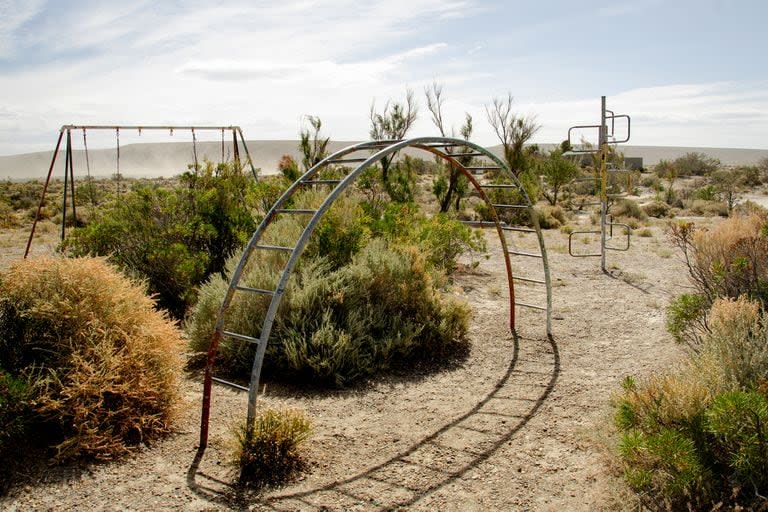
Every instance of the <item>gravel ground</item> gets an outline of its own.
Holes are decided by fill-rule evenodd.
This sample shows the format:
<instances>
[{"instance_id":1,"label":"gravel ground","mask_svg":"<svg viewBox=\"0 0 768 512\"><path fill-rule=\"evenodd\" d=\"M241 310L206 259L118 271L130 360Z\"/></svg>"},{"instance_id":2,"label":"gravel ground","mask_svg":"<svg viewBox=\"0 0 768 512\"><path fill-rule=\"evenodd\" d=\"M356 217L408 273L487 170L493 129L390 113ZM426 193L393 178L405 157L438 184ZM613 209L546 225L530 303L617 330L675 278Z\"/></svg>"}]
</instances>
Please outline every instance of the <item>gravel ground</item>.
<instances>
[{"instance_id":1,"label":"gravel ground","mask_svg":"<svg viewBox=\"0 0 768 512\"><path fill-rule=\"evenodd\" d=\"M27 468L0 503L4 510L216 510L239 509L270 510L614 510L635 505L610 462L610 401L625 375L646 375L669 366L681 353L664 329L664 307L688 285L684 267L658 226L646 237L633 237L630 251L609 253L610 274L600 273L598 258L573 258L567 254L567 236L555 230L547 233L554 286L554 337L547 339L541 312L519 310L517 338L509 333L505 274L501 258L483 259L477 269L457 276L451 290L473 306L472 350L466 359L443 369L382 376L356 388L330 392L307 392L268 382L263 402L302 408L314 419L314 435L309 445L310 471L291 485L260 494L246 494L231 485L236 475L228 464L231 428L245 415L246 394L216 387L209 447L200 458L197 451L201 385L199 376L191 375L184 382L184 406L175 435L124 460L104 465L53 467L38 464ZM0 267L15 255L7 232L0 239ZM531 286L519 285L518 294L521 301L540 303L543 297ZM537 260L514 262L517 275L535 275ZM587 253L596 249L595 241L574 234L574 247ZM532 247L528 238L513 238L522 249ZM489 236L489 250L498 252L498 242Z\"/></svg>"}]
</instances>

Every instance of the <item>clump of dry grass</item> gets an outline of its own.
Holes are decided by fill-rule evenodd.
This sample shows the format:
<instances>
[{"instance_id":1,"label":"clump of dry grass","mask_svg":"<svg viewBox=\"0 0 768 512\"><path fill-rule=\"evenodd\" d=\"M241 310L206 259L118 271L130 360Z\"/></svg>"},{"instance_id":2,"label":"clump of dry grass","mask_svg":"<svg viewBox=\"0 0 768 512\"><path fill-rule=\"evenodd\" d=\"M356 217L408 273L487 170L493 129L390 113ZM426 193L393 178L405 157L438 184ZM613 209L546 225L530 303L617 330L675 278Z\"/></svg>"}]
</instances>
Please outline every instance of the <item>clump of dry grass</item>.
<instances>
[{"instance_id":1,"label":"clump of dry grass","mask_svg":"<svg viewBox=\"0 0 768 512\"><path fill-rule=\"evenodd\" d=\"M47 257L16 262L0 277L0 367L30 384L33 421L55 427L45 430L57 433L41 442L55 445L57 459L85 456L108 460L129 452L132 446L148 442L170 432L177 398L177 383L182 367L180 352L183 344L179 330L166 314L154 308L154 300L146 296L143 287L121 275L100 258L61 259Z\"/></svg>"},{"instance_id":2,"label":"clump of dry grass","mask_svg":"<svg viewBox=\"0 0 768 512\"><path fill-rule=\"evenodd\" d=\"M291 409L270 409L260 410L251 426L243 425L236 432L236 448L233 460L234 465L240 469L239 483L259 488L269 486L275 486L289 481L306 468L307 462L302 447L311 434L311 421L302 411Z\"/></svg>"}]
</instances>

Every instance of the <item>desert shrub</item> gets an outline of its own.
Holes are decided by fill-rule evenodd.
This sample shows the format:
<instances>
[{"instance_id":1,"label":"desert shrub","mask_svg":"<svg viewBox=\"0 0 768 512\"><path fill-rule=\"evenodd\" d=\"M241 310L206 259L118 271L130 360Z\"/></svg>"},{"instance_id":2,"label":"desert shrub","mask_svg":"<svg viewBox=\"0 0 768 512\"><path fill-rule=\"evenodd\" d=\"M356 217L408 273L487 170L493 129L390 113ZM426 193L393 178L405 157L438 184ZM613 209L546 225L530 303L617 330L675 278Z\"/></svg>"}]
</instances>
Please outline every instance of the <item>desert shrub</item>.
<instances>
[{"instance_id":1,"label":"desert shrub","mask_svg":"<svg viewBox=\"0 0 768 512\"><path fill-rule=\"evenodd\" d=\"M653 201L642 206L642 210L648 216L658 218L663 218L669 216L671 211L671 207L667 204L663 202L659 201Z\"/></svg>"},{"instance_id":2,"label":"desert shrub","mask_svg":"<svg viewBox=\"0 0 768 512\"><path fill-rule=\"evenodd\" d=\"M301 447L311 436L311 423L304 413L296 410L284 409L266 409L258 412L252 425L245 425L236 430L236 449L233 462L239 469L239 483L259 488L278 485L288 482L307 466L306 458Z\"/></svg>"},{"instance_id":3,"label":"desert shrub","mask_svg":"<svg viewBox=\"0 0 768 512\"><path fill-rule=\"evenodd\" d=\"M719 160L708 156L702 153L691 152L675 159L672 164L676 170L678 175L683 176L701 176L710 174L719 169L721 164Z\"/></svg>"},{"instance_id":4,"label":"desert shrub","mask_svg":"<svg viewBox=\"0 0 768 512\"><path fill-rule=\"evenodd\" d=\"M697 199L688 202L684 205L693 215L708 216L716 216L727 217L729 213L727 204L720 201L712 201Z\"/></svg>"},{"instance_id":5,"label":"desert shrub","mask_svg":"<svg viewBox=\"0 0 768 512\"><path fill-rule=\"evenodd\" d=\"M658 175L654 174L643 174L640 180L641 186L648 188L654 191L659 192L663 190L664 188Z\"/></svg>"},{"instance_id":6,"label":"desert shrub","mask_svg":"<svg viewBox=\"0 0 768 512\"><path fill-rule=\"evenodd\" d=\"M718 190L716 186L712 184L709 184L692 191L693 198L698 199L705 201L716 201L718 198Z\"/></svg>"},{"instance_id":7,"label":"desert shrub","mask_svg":"<svg viewBox=\"0 0 768 512\"><path fill-rule=\"evenodd\" d=\"M27 425L29 421L30 400L30 391L28 383L24 380L12 376L0 367L0 460L4 459L10 450L23 444L23 440L27 433ZM4 476L1 469L0 476ZM4 487L0 483L0 489Z\"/></svg>"},{"instance_id":8,"label":"desert shrub","mask_svg":"<svg viewBox=\"0 0 768 512\"><path fill-rule=\"evenodd\" d=\"M402 241L407 245L414 242L422 250L427 262L434 268L450 273L456 269L458 256L465 253L485 252L486 245L481 231L472 229L445 214L439 214L429 218L423 218L418 222L413 223L413 232Z\"/></svg>"},{"instance_id":9,"label":"desert shrub","mask_svg":"<svg viewBox=\"0 0 768 512\"><path fill-rule=\"evenodd\" d=\"M708 326L699 332L696 350L677 372L654 376L638 386L632 378L625 381L624 392L616 404L615 422L622 434L619 450L628 483L637 491L643 493L657 507L672 509L685 508L709 508L719 503L730 507L757 505L768 488L768 479L764 470L768 463L768 401L762 387L768 378L768 314L761 310L759 304L743 297L736 300L720 299L715 301L708 316ZM697 310L703 302L693 300L693 309Z\"/></svg>"},{"instance_id":10,"label":"desert shrub","mask_svg":"<svg viewBox=\"0 0 768 512\"><path fill-rule=\"evenodd\" d=\"M538 215L540 226L543 229L555 229L559 228L567 222L565 216L564 210L559 206L544 205L536 208Z\"/></svg>"},{"instance_id":11,"label":"desert shrub","mask_svg":"<svg viewBox=\"0 0 768 512\"><path fill-rule=\"evenodd\" d=\"M415 361L454 355L465 350L469 311L465 305L443 297L438 291L424 255L415 247L388 247L383 240L374 240L353 257L350 264L335 270L324 259L306 260L290 282L274 324L264 368L286 377L295 377L342 385L389 367L395 361ZM197 351L207 350L217 309L227 284L215 277L201 289L201 298L187 324L192 348ZM258 335L267 304L264 300L245 299L233 302L229 321L236 332ZM253 355L252 348L226 341L221 343L220 365L233 373L248 374ZM266 262L257 262L245 279L248 286L273 288L278 272Z\"/></svg>"},{"instance_id":12,"label":"desert shrub","mask_svg":"<svg viewBox=\"0 0 768 512\"><path fill-rule=\"evenodd\" d=\"M732 389L749 389L754 387L757 382L768 379L768 315L760 312L760 304L743 297L736 299L718 299L712 306L708 322L710 331L703 339L702 350L717 360L725 378Z\"/></svg>"},{"instance_id":13,"label":"desert shrub","mask_svg":"<svg viewBox=\"0 0 768 512\"><path fill-rule=\"evenodd\" d=\"M745 494L752 490L757 493L768 489L768 419L768 399L760 393L739 391L724 394L716 398L706 412L706 420L707 429L714 438L719 449L717 454L722 464L726 465L733 474L727 476L746 487Z\"/></svg>"},{"instance_id":14,"label":"desert shrub","mask_svg":"<svg viewBox=\"0 0 768 512\"><path fill-rule=\"evenodd\" d=\"M700 346L702 338L709 331L707 316L711 302L707 296L699 294L684 294L672 300L667 310L666 328L677 342L685 344L695 350Z\"/></svg>"},{"instance_id":15,"label":"desert shrub","mask_svg":"<svg viewBox=\"0 0 768 512\"><path fill-rule=\"evenodd\" d=\"M143 288L123 277L102 259L83 258L73 259L40 258L20 261L0 276L0 369L16 381L22 381L29 389L30 421L47 434L34 440L46 445L54 445L59 459L83 456L108 459L125 454L135 445L149 442L170 432L177 396L177 382L181 369L179 353L182 343L179 331L145 294Z\"/></svg>"},{"instance_id":16,"label":"desert shrub","mask_svg":"<svg viewBox=\"0 0 768 512\"><path fill-rule=\"evenodd\" d=\"M636 202L630 199L622 198L616 201L611 207L611 212L614 217L622 217L633 218L642 221L647 219L647 215Z\"/></svg>"},{"instance_id":17,"label":"desert shrub","mask_svg":"<svg viewBox=\"0 0 768 512\"><path fill-rule=\"evenodd\" d=\"M653 237L653 231L649 228L644 228L639 230L638 230L636 234L641 237L644 237L648 238Z\"/></svg>"},{"instance_id":18,"label":"desert shrub","mask_svg":"<svg viewBox=\"0 0 768 512\"><path fill-rule=\"evenodd\" d=\"M240 168L233 165L221 165L215 171L210 163L197 174L187 173L182 178L180 187L171 190L159 187L138 186L118 200L98 212L88 226L72 231L63 245L65 251L73 256L96 255L109 257L110 261L132 275L146 280L151 293L157 295L159 305L167 309L177 318L181 318L189 306L195 302L198 286L213 274L223 272L227 258L249 238L256 226L245 200L250 181Z\"/></svg>"},{"instance_id":19,"label":"desert shrub","mask_svg":"<svg viewBox=\"0 0 768 512\"><path fill-rule=\"evenodd\" d=\"M756 215L768 219L768 209L761 205L750 200L747 200L736 205L733 210L733 214L740 216L745 216Z\"/></svg>"},{"instance_id":20,"label":"desert shrub","mask_svg":"<svg viewBox=\"0 0 768 512\"><path fill-rule=\"evenodd\" d=\"M9 204L0 198L0 229L5 229L17 227L20 224L13 210Z\"/></svg>"},{"instance_id":21,"label":"desert shrub","mask_svg":"<svg viewBox=\"0 0 768 512\"><path fill-rule=\"evenodd\" d=\"M514 205L527 204L521 192L516 189L490 189L486 193L491 203L495 204ZM510 225L525 226L531 226L532 223L529 212L525 209L519 208L495 208L500 221L505 222ZM490 221L494 220L487 204L483 201L475 204L475 210L482 221Z\"/></svg>"}]
</instances>

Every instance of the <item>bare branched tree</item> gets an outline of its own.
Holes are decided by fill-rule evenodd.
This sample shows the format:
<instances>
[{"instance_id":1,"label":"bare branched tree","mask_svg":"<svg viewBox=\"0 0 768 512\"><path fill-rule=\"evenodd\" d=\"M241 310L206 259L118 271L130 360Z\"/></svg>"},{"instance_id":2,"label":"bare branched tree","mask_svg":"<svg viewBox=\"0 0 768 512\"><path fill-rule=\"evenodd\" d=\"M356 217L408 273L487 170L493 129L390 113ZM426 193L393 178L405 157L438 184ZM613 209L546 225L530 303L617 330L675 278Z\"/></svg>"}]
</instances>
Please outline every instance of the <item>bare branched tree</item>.
<instances>
[{"instance_id":1,"label":"bare branched tree","mask_svg":"<svg viewBox=\"0 0 768 512\"><path fill-rule=\"evenodd\" d=\"M443 137L456 137L452 127L449 135L444 124L442 108L443 106L442 85L434 82L431 87L425 87L425 93L428 107L430 111L433 123ZM454 194L456 194L455 208L459 210L461 198L466 194L467 183L458 168L451 166L448 185L444 196L440 197L440 212L447 212L450 207ZM465 122L460 129L460 134L467 142L470 138L473 128L471 115L466 113ZM470 165L472 157L461 156L458 161L464 166ZM453 148L449 147L445 151L451 155ZM465 153L470 151L464 147L460 152Z\"/></svg>"},{"instance_id":2,"label":"bare branched tree","mask_svg":"<svg viewBox=\"0 0 768 512\"><path fill-rule=\"evenodd\" d=\"M541 127L536 122L535 117L519 115L512 111L513 99L512 95L508 93L506 99L494 98L490 106L486 105L487 118L503 147L505 160L513 173L519 174L528 170L530 166L530 161L524 150L526 144Z\"/></svg>"},{"instance_id":3,"label":"bare branched tree","mask_svg":"<svg viewBox=\"0 0 768 512\"><path fill-rule=\"evenodd\" d=\"M302 154L302 163L305 172L318 163L327 156L327 148L331 137L322 138L320 134L322 123L319 117L308 115L307 120L312 128L303 129L300 133L300 150Z\"/></svg>"},{"instance_id":4,"label":"bare branched tree","mask_svg":"<svg viewBox=\"0 0 768 512\"><path fill-rule=\"evenodd\" d=\"M387 101L381 113L377 112L375 108L375 100L370 106L370 120L371 124L370 135L371 139L379 141L384 140L400 140L404 138L416 120L418 113L418 105L411 89L407 89L405 103ZM388 173L390 166L397 154L393 154L381 159L382 173L382 179L386 186L388 182Z\"/></svg>"}]
</instances>

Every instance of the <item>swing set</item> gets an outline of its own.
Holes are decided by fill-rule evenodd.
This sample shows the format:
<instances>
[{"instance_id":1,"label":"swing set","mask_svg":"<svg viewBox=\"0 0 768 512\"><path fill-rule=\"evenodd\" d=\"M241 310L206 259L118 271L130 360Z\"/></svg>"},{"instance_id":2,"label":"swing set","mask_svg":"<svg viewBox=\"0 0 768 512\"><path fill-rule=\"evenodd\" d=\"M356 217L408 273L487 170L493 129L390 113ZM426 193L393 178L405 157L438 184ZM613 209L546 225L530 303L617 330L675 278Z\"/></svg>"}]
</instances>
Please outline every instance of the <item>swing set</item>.
<instances>
[{"instance_id":1,"label":"swing set","mask_svg":"<svg viewBox=\"0 0 768 512\"><path fill-rule=\"evenodd\" d=\"M225 133L230 131L232 138L233 160L240 165L240 146L242 146L253 177L257 180L257 174L240 126L208 126L204 125L176 126L140 125L63 125L60 129L56 145L53 152L48 172L24 254L24 258L28 257L45 198L64 137L66 133L66 144L64 158L65 167L64 174L64 190L62 207L61 240L65 239L68 194L71 194L72 219L76 225L77 220L75 194L72 135L72 131L82 131L87 175L87 180L91 188L91 200L93 202L91 169L87 138L87 131L114 131L116 139L116 162L117 197L119 201L121 190L120 151L120 131L137 131L140 136L143 131L168 131L171 137L175 131L191 131L195 174L199 169L199 164L197 148L197 132L221 132L221 162L225 162Z\"/></svg>"}]
</instances>

